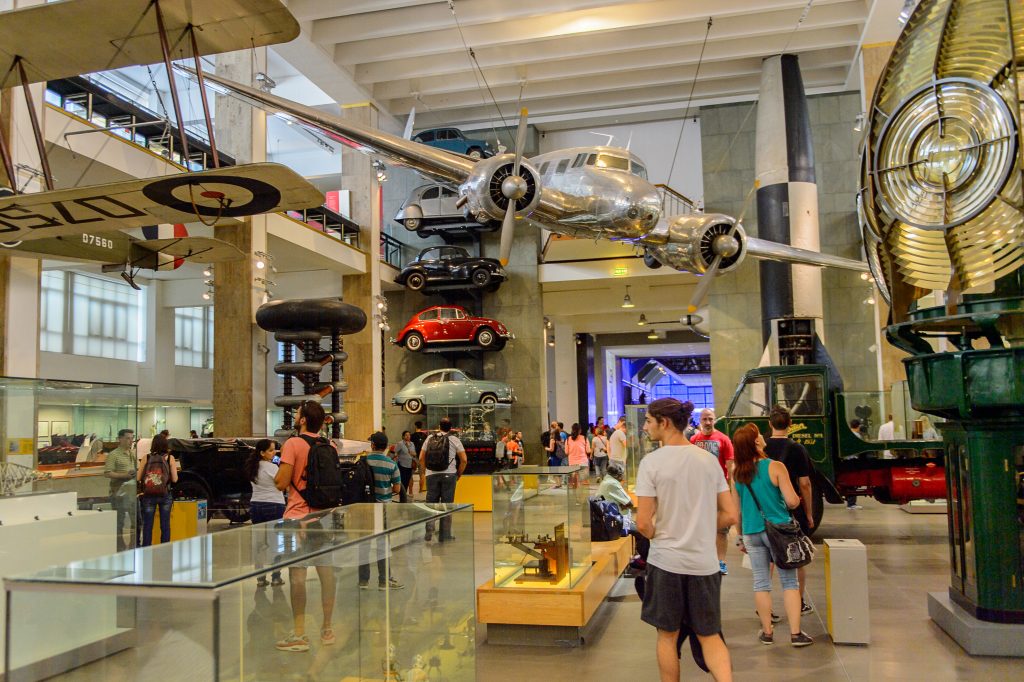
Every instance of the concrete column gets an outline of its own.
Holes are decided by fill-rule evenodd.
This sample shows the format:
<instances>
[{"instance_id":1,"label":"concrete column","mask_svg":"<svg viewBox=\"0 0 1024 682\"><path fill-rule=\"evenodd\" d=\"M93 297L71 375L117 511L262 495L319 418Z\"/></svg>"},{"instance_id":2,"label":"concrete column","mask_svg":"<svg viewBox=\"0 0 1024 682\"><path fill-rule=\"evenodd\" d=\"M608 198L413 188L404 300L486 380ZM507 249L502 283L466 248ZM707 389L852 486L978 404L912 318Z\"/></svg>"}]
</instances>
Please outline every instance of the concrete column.
<instances>
[{"instance_id":1,"label":"concrete column","mask_svg":"<svg viewBox=\"0 0 1024 682\"><path fill-rule=\"evenodd\" d=\"M381 428L383 415L382 334L375 316L377 312L376 297L381 294L379 249L381 229L381 189L370 157L347 147L342 146L342 188L350 191L351 217L360 227L359 248L367 254L366 274L345 276L343 280L344 301L365 310L368 317L367 327L359 333L345 337L345 349L350 357L345 365L345 376L349 383L345 406L350 418L344 429L348 438L364 438ZM378 126L378 110L369 103L343 106L342 113L345 118L374 127ZM405 321L392 320L392 327Z\"/></svg>"},{"instance_id":2,"label":"concrete column","mask_svg":"<svg viewBox=\"0 0 1024 682\"><path fill-rule=\"evenodd\" d=\"M861 55L863 111L867 112L879 80L895 43L888 42L862 46ZM888 392L893 383L906 380L906 370L901 360L909 355L888 343L878 343L880 358L881 385L879 389ZM875 324L882 330L887 324L890 309L880 297L876 297L876 311Z\"/></svg>"},{"instance_id":3,"label":"concrete column","mask_svg":"<svg viewBox=\"0 0 1024 682\"><path fill-rule=\"evenodd\" d=\"M260 347L267 348L267 334L255 325L255 310L263 302L264 286L255 281L257 277L272 279L269 268L257 269L255 252L267 252L266 216L254 216L234 225L215 228L215 237L233 244L250 257L243 260L219 264L214 268L214 354L213 403L216 435L223 437L266 436L267 374ZM227 96L217 95L215 107L216 112L215 129L219 146L241 163L264 161L266 157L266 116L262 111ZM217 56L217 74L244 83L251 83L254 70L253 51L242 51ZM266 50L256 50L257 63L265 66Z\"/></svg>"},{"instance_id":4,"label":"concrete column","mask_svg":"<svg viewBox=\"0 0 1024 682\"><path fill-rule=\"evenodd\" d=\"M579 407L577 377L577 363L575 339L575 331L572 325L563 320L553 319L555 344L554 350L555 402L552 419L564 422L567 429L578 417Z\"/></svg>"}]
</instances>

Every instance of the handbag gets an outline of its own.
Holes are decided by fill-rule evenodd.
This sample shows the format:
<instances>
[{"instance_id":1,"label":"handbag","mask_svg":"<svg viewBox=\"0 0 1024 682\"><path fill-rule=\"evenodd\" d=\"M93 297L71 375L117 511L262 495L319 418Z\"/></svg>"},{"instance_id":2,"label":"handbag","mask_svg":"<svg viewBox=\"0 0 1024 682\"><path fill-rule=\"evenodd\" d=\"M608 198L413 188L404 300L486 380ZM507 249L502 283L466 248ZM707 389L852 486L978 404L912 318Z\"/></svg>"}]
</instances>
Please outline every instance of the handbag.
<instances>
[{"instance_id":1,"label":"handbag","mask_svg":"<svg viewBox=\"0 0 1024 682\"><path fill-rule=\"evenodd\" d=\"M747 488L763 518L773 560L780 569L793 569L805 566L811 562L815 552L813 544L803 532L799 524L790 516L789 522L778 524L774 523L767 519L751 485L747 484Z\"/></svg>"}]
</instances>

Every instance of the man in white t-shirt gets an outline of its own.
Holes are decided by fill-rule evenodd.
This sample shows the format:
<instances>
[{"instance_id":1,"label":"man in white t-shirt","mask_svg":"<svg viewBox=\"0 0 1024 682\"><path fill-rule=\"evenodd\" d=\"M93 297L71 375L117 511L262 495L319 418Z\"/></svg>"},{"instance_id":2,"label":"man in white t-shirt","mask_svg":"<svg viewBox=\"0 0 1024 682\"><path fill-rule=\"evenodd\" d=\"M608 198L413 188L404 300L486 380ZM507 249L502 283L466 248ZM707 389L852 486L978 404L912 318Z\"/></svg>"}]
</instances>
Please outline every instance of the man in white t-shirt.
<instances>
[{"instance_id":1,"label":"man in white t-shirt","mask_svg":"<svg viewBox=\"0 0 1024 682\"><path fill-rule=\"evenodd\" d=\"M677 640L681 627L692 631L700 642L706 664L717 681L732 680L729 652L721 635L720 585L722 580L716 548L717 531L737 523L737 511L719 463L703 450L687 442L683 434L692 412L672 397L653 401L648 407L644 428L651 440L661 442L663 446L646 455L640 463L635 490L638 497L637 530L651 541L641 617L643 621L657 628L657 658L662 682L679 680L680 667L677 655Z\"/></svg>"},{"instance_id":2,"label":"man in white t-shirt","mask_svg":"<svg viewBox=\"0 0 1024 682\"><path fill-rule=\"evenodd\" d=\"M896 431L893 416L892 414L887 414L887 421L879 427L878 436L878 440L883 441L890 441L896 439ZM886 459L890 459L894 457L890 450L884 450L882 457Z\"/></svg>"},{"instance_id":3,"label":"man in white t-shirt","mask_svg":"<svg viewBox=\"0 0 1024 682\"><path fill-rule=\"evenodd\" d=\"M626 469L626 463L628 456L628 427L625 416L619 418L609 439L609 450L608 454L610 462L616 462L622 465L624 472Z\"/></svg>"}]
</instances>

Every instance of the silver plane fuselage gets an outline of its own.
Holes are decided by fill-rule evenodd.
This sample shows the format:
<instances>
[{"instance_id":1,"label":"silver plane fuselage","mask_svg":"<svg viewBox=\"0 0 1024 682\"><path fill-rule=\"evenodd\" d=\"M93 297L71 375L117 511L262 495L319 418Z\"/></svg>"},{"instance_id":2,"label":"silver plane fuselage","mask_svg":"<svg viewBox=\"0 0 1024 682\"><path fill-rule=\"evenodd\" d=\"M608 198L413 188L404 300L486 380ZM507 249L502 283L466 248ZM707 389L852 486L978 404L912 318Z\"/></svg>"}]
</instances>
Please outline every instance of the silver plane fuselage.
<instances>
[{"instance_id":1,"label":"silver plane fuselage","mask_svg":"<svg viewBox=\"0 0 1024 682\"><path fill-rule=\"evenodd\" d=\"M645 166L637 156L625 149L603 146L561 149L530 158L529 163L539 174L540 184L544 189L538 209L529 219L544 228L561 234L599 238L639 239L655 228L661 216L662 206L660 192L647 180ZM557 201L544 201L557 196Z\"/></svg>"}]
</instances>

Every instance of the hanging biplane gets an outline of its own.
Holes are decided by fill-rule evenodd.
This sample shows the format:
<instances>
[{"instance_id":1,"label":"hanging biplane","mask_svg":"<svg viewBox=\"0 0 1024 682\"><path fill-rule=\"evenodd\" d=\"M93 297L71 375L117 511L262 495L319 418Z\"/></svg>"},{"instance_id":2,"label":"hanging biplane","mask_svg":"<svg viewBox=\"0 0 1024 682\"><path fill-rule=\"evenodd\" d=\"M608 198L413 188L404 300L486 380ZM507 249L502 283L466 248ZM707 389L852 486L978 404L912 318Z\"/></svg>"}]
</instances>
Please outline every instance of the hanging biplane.
<instances>
[{"instance_id":1,"label":"hanging biplane","mask_svg":"<svg viewBox=\"0 0 1024 682\"><path fill-rule=\"evenodd\" d=\"M13 194L0 199L0 241L14 251L122 265L130 283L137 269L171 267L183 258L208 263L245 257L236 247L219 239L187 236L187 231L166 239L140 239L118 232L124 229L200 222L206 225L227 225L244 216L308 208L321 204L324 195L295 172L280 164L256 163L220 168L205 91L200 93L215 169L85 187L56 189L45 151L44 139L30 89L22 86L45 192L19 194L9 141L0 133L0 159ZM250 49L292 40L300 33L298 23L279 0L117 0L69 0L0 13L0 89L122 67L160 62L166 67L182 156L189 159L189 147L170 60L190 57L198 67L202 55Z\"/></svg>"}]
</instances>

